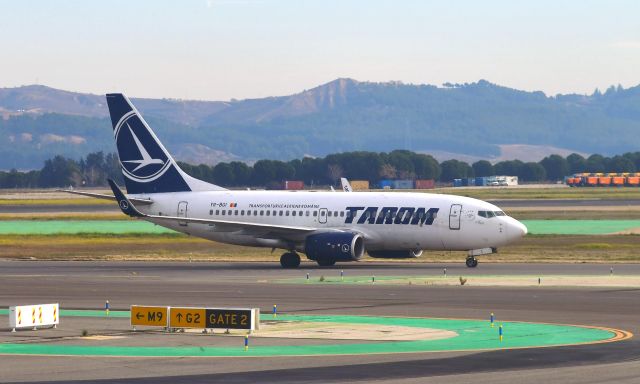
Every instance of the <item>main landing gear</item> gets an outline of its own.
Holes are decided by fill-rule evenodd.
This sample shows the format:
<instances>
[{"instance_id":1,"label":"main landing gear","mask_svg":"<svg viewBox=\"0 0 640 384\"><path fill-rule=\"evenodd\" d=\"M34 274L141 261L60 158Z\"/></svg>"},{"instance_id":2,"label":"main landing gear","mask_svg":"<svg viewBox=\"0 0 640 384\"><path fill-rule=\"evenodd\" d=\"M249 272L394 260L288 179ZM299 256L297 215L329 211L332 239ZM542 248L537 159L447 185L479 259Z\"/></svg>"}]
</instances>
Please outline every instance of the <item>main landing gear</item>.
<instances>
[{"instance_id":1,"label":"main landing gear","mask_svg":"<svg viewBox=\"0 0 640 384\"><path fill-rule=\"evenodd\" d=\"M287 252L282 255L280 259L281 266L284 268L295 268L299 267L301 261L300 257L297 253L293 252Z\"/></svg>"},{"instance_id":2,"label":"main landing gear","mask_svg":"<svg viewBox=\"0 0 640 384\"><path fill-rule=\"evenodd\" d=\"M478 260L473 256L468 256L466 259L466 266L470 268L474 268L477 267L478 263Z\"/></svg>"}]
</instances>

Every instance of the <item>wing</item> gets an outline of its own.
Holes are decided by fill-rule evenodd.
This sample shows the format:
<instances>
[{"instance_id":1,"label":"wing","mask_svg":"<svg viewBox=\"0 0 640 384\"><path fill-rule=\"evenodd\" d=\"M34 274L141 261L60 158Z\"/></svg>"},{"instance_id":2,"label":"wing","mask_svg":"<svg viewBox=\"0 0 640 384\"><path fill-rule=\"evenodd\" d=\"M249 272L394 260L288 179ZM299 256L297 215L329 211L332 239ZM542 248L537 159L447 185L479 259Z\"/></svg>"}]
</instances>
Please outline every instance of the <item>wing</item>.
<instances>
[{"instance_id":1,"label":"wing","mask_svg":"<svg viewBox=\"0 0 640 384\"><path fill-rule=\"evenodd\" d=\"M318 230L318 228L297 226L288 226L269 224L254 223L233 221L192 218L169 216L150 215L140 212L124 194L115 183L113 180L109 179L109 183L116 199L122 212L132 217L142 218L157 223L165 222L174 223L190 223L207 224L215 227L215 230L221 232L235 232L238 234L243 234L256 236L264 238L288 238L292 236L304 235Z\"/></svg>"},{"instance_id":2,"label":"wing","mask_svg":"<svg viewBox=\"0 0 640 384\"><path fill-rule=\"evenodd\" d=\"M101 199L116 201L116 197L113 195L102 194L96 193L86 192L71 190L60 190L60 189L56 191L79 195L91 197ZM137 204L148 205L152 204L154 202L150 199L128 198L128 200Z\"/></svg>"}]
</instances>

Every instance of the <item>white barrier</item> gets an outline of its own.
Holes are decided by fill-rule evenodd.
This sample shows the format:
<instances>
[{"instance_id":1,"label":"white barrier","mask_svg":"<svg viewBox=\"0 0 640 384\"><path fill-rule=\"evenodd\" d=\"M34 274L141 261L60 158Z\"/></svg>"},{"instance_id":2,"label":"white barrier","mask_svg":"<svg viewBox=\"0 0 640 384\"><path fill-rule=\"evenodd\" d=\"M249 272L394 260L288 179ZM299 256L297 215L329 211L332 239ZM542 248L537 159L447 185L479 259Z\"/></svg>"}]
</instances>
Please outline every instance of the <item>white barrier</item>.
<instances>
[{"instance_id":1,"label":"white barrier","mask_svg":"<svg viewBox=\"0 0 640 384\"><path fill-rule=\"evenodd\" d=\"M14 306L10 307L9 320L10 318L10 326L14 332L17 328L30 328L37 329L38 327L51 326L56 327L59 322L59 303L54 304L40 304L36 305Z\"/></svg>"}]
</instances>

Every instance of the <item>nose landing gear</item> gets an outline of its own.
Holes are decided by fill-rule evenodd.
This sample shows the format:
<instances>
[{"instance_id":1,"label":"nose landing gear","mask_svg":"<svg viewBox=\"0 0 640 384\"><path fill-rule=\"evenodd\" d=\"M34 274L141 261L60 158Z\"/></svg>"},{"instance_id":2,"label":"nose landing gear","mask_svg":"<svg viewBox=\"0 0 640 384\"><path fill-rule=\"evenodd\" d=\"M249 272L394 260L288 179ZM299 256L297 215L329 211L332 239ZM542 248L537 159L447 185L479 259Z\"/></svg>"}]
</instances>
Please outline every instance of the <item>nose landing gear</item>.
<instances>
[{"instance_id":1,"label":"nose landing gear","mask_svg":"<svg viewBox=\"0 0 640 384\"><path fill-rule=\"evenodd\" d=\"M478 263L478 260L473 256L468 256L466 259L466 266L470 268L474 268L477 267Z\"/></svg>"},{"instance_id":2,"label":"nose landing gear","mask_svg":"<svg viewBox=\"0 0 640 384\"><path fill-rule=\"evenodd\" d=\"M300 257L297 253L293 252L287 252L282 255L281 254L280 262L282 267L285 268L295 268L299 267L301 261Z\"/></svg>"}]
</instances>

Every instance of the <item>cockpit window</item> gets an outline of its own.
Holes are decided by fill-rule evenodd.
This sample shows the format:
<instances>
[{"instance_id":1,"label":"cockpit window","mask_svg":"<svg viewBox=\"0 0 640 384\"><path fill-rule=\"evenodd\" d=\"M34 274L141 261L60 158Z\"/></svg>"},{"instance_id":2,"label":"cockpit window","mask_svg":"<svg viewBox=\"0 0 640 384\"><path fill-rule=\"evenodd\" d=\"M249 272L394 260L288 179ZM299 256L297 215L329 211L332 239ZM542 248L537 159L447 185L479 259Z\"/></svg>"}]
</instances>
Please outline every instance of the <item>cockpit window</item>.
<instances>
[{"instance_id":1,"label":"cockpit window","mask_svg":"<svg viewBox=\"0 0 640 384\"><path fill-rule=\"evenodd\" d=\"M505 216L504 212L500 211L478 211L478 216L479 216L487 218L492 218L496 216Z\"/></svg>"}]
</instances>

